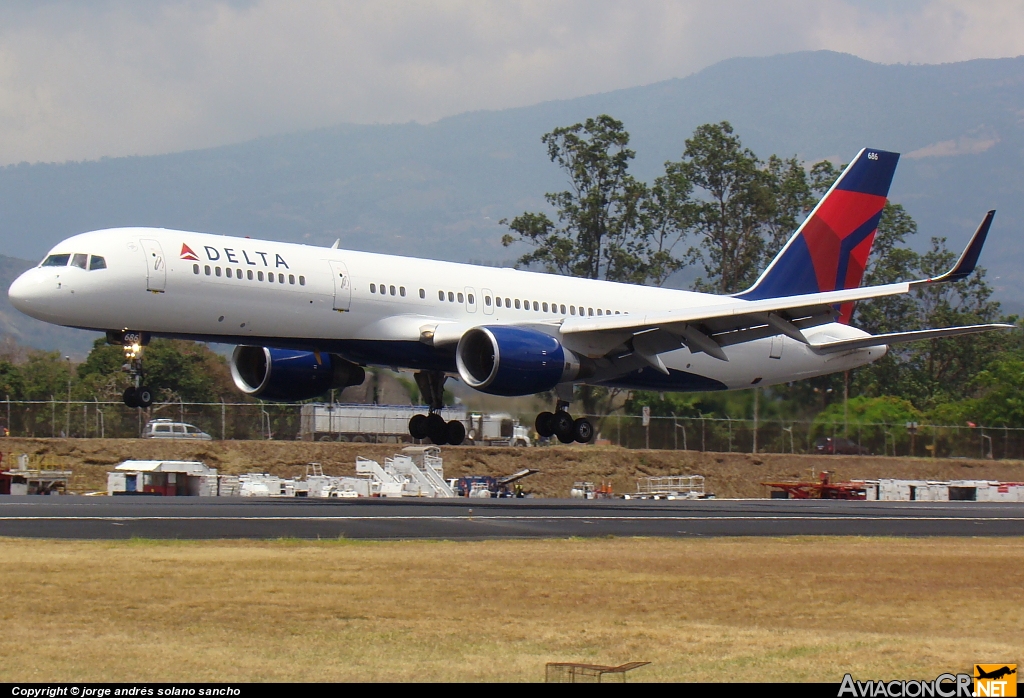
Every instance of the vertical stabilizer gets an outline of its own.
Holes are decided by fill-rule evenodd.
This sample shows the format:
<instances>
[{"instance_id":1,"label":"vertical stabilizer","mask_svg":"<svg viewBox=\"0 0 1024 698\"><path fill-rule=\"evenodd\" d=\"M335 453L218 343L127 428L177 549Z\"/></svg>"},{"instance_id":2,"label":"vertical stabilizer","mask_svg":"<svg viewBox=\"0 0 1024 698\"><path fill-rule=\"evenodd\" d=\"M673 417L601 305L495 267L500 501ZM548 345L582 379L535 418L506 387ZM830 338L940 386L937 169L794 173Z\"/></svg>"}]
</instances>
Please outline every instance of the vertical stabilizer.
<instances>
[{"instance_id":1,"label":"vertical stabilizer","mask_svg":"<svg viewBox=\"0 0 1024 698\"><path fill-rule=\"evenodd\" d=\"M736 296L751 300L856 288L861 283L877 228L900 154L874 149L862 149L751 288ZM852 304L841 309L841 321L847 321L852 313Z\"/></svg>"}]
</instances>

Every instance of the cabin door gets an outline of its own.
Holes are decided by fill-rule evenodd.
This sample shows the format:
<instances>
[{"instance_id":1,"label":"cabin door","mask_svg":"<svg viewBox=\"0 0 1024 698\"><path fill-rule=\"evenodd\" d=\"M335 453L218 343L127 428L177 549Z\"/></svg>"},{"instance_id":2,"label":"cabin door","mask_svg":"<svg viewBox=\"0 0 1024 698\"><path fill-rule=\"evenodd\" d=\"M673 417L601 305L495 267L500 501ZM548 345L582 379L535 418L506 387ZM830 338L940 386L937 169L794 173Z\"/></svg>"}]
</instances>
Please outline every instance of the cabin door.
<instances>
[{"instance_id":1,"label":"cabin door","mask_svg":"<svg viewBox=\"0 0 1024 698\"><path fill-rule=\"evenodd\" d=\"M157 240L147 239L140 240L146 258L147 268L147 290L164 292L166 284L166 261L160 244Z\"/></svg>"},{"instance_id":2,"label":"cabin door","mask_svg":"<svg viewBox=\"0 0 1024 698\"><path fill-rule=\"evenodd\" d=\"M345 263L337 260L330 260L329 263L331 267L334 281L334 309L339 311L346 312L350 310L352 284Z\"/></svg>"}]
</instances>

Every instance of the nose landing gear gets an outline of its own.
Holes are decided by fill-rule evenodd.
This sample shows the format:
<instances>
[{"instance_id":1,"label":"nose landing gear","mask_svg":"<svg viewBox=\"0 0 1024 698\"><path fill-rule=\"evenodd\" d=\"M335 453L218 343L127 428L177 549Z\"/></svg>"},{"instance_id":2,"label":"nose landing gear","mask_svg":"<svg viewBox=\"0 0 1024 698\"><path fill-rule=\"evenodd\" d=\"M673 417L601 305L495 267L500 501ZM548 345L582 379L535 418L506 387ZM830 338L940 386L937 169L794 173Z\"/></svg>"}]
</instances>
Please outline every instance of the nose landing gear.
<instances>
[{"instance_id":1,"label":"nose landing gear","mask_svg":"<svg viewBox=\"0 0 1024 698\"><path fill-rule=\"evenodd\" d=\"M538 415L535 422L535 428L539 436L546 438L556 436L560 442L566 444L574 442L583 443L589 443L593 437L594 431L592 423L584 418L573 419L568 410L569 401L563 400L558 400L555 412L543 412Z\"/></svg>"},{"instance_id":2,"label":"nose landing gear","mask_svg":"<svg viewBox=\"0 0 1024 698\"><path fill-rule=\"evenodd\" d=\"M124 404L129 407L138 408L149 408L154 401L152 389L144 384L144 375L142 358L144 339L141 333L127 331L118 333L108 333L108 342L122 345L124 350L125 368L130 374L133 385L125 389L122 396Z\"/></svg>"},{"instance_id":3,"label":"nose landing gear","mask_svg":"<svg viewBox=\"0 0 1024 698\"><path fill-rule=\"evenodd\" d=\"M461 445L465 439L466 433L465 426L455 419L446 423L439 413L443 406L443 386L447 376L441 372L428 372L422 371L415 374L416 382L422 394L427 400L429 406L428 415L418 414L409 419L409 432L413 439L429 439L434 445Z\"/></svg>"}]
</instances>

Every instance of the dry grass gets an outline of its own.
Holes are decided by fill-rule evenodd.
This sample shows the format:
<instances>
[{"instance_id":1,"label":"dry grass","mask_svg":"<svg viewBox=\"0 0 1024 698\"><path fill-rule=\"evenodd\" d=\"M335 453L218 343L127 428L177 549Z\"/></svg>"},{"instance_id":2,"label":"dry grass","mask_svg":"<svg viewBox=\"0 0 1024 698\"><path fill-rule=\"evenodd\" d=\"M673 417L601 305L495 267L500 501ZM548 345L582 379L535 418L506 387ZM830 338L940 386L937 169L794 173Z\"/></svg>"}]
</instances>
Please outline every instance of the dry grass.
<instances>
[{"instance_id":1,"label":"dry grass","mask_svg":"<svg viewBox=\"0 0 1024 698\"><path fill-rule=\"evenodd\" d=\"M567 497L574 480L611 481L617 493L635 491L637 479L646 475L701 474L707 477L707 489L721 497L766 497L768 491L758 483L783 479L811 479L812 471L835 470L837 479L891 477L917 479L975 479L1024 480L1024 461L1001 461L769 454L711 453L663 450L631 450L617 447L567 446L528 448L442 447L446 477L509 474L528 466L541 472L522 481L527 490L546 497ZM18 453L32 454L34 458L73 469L71 489L78 492L106 489L106 473L128 458L201 460L225 473L268 472L287 477L302 476L306 462L320 462L328 474L353 475L356 455L382 460L402 447L395 445L261 441L178 442L159 440L103 439L44 439L6 438L0 444L6 464Z\"/></svg>"},{"instance_id":2,"label":"dry grass","mask_svg":"<svg viewBox=\"0 0 1024 698\"><path fill-rule=\"evenodd\" d=\"M687 540L633 539L469 542L74 542L0 539L0 584L6 593L0 616L0 681L80 680L313 681L354 680L542 680L545 661L654 662L636 672L634 680L839 680L846 670L859 677L933 677L942 671L968 669L973 661L1024 661L1024 612L1016 596L1024 582L1024 539L936 539L794 538Z\"/></svg>"}]
</instances>

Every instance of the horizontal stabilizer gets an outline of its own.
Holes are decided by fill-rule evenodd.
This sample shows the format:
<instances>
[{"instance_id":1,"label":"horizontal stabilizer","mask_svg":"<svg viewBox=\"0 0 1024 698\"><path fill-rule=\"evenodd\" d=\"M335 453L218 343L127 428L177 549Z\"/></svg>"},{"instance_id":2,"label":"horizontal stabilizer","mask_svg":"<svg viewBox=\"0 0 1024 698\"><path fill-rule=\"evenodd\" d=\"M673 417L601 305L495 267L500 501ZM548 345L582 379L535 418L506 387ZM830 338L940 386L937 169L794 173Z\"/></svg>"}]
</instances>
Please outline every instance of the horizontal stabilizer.
<instances>
[{"instance_id":1,"label":"horizontal stabilizer","mask_svg":"<svg viewBox=\"0 0 1024 698\"><path fill-rule=\"evenodd\" d=\"M1013 329L1014 325L1004 324L986 324L978 325L911 331L884 334L867 337L836 341L819 344L814 343L810 344L811 348L821 354L827 354L863 348L962 335L978 333L998 329Z\"/></svg>"}]
</instances>

